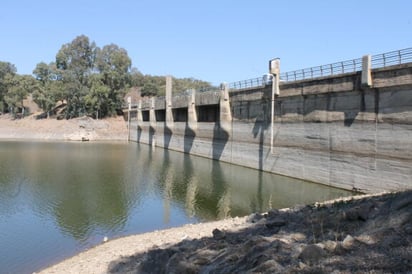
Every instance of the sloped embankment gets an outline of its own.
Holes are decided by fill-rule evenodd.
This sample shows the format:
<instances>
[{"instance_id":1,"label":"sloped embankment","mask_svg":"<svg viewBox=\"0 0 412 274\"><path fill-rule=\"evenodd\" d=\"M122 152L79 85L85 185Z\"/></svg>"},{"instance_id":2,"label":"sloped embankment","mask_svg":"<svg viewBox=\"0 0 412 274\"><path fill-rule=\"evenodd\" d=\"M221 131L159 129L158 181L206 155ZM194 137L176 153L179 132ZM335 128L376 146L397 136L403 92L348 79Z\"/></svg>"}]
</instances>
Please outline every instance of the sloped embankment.
<instances>
[{"instance_id":1,"label":"sloped embankment","mask_svg":"<svg viewBox=\"0 0 412 274\"><path fill-rule=\"evenodd\" d=\"M399 273L410 273L412 269L412 190L402 192L348 199L334 202L283 210L274 210L264 214L254 214L247 219L248 225L243 229L236 231L213 229L213 236L199 239L186 239L176 244L162 246L113 261L109 266L108 273L290 273L363 273L367 272L380 273L394 272Z\"/></svg>"}]
</instances>

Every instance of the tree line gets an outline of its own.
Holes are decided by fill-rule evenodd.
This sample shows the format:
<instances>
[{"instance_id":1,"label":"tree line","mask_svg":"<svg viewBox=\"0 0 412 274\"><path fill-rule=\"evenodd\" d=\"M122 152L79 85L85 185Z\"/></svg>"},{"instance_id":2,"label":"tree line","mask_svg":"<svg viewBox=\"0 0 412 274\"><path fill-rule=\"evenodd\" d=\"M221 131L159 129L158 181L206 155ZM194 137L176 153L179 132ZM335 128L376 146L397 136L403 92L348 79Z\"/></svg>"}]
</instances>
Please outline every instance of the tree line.
<instances>
[{"instance_id":1,"label":"tree line","mask_svg":"<svg viewBox=\"0 0 412 274\"><path fill-rule=\"evenodd\" d=\"M48 64L43 62L38 63L33 71L33 75L19 75L15 66L8 62L0 61L0 113L7 113L25 115L27 110L23 103L24 99L30 94L37 105L49 116L58 105L63 106L62 117L68 119L85 115L95 118L101 118L116 115L124 103L124 97L131 87L139 87L142 96L151 96L164 95L165 85L165 77L159 76L144 75L138 70L132 67L132 62L126 50L115 44L106 45L100 48L85 35L80 35L69 43L62 45L56 56L55 61ZM210 87L210 83L192 78L173 79L173 89L180 91Z\"/></svg>"}]
</instances>

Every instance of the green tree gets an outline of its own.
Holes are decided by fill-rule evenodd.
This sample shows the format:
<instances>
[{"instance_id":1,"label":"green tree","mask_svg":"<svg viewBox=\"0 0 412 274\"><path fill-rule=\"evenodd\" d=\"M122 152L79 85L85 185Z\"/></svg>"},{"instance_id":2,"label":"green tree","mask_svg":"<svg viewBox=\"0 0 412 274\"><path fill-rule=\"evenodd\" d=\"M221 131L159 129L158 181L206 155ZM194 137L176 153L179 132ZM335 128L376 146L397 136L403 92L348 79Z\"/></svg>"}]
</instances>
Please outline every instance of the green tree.
<instances>
[{"instance_id":1,"label":"green tree","mask_svg":"<svg viewBox=\"0 0 412 274\"><path fill-rule=\"evenodd\" d=\"M94 42L90 42L88 36L82 35L77 37L70 43L63 45L56 56L56 67L61 73L61 79L64 91L63 94L64 100L68 103L65 112L65 117L68 119L87 114L86 110L85 97L89 91L88 80L93 71L97 48Z\"/></svg>"},{"instance_id":2,"label":"green tree","mask_svg":"<svg viewBox=\"0 0 412 274\"><path fill-rule=\"evenodd\" d=\"M39 88L38 83L32 76L28 75L14 75L9 74L5 78L6 83L8 87L8 91L4 98L7 104L12 110L12 114L22 113L23 117L27 113L23 101L27 96L28 94L33 92Z\"/></svg>"},{"instance_id":3,"label":"green tree","mask_svg":"<svg viewBox=\"0 0 412 274\"><path fill-rule=\"evenodd\" d=\"M1 62L0 60L0 112L6 112L8 108L6 103L5 98L4 98L8 91L8 87L7 78L8 78L15 75L17 70L15 66L12 64L8 62Z\"/></svg>"},{"instance_id":4,"label":"green tree","mask_svg":"<svg viewBox=\"0 0 412 274\"><path fill-rule=\"evenodd\" d=\"M113 107L112 102L109 98L110 94L110 88L106 85L104 83L102 78L100 74L96 74L91 76L90 80L91 86L89 93L85 97L85 101L87 108L88 113L92 113L90 114L97 119L104 117L110 113Z\"/></svg>"},{"instance_id":5,"label":"green tree","mask_svg":"<svg viewBox=\"0 0 412 274\"><path fill-rule=\"evenodd\" d=\"M86 108L85 97L89 92L88 86L82 84L72 72L73 71L63 71L62 75L63 97L67 104L65 111L65 118L69 119L81 116L87 114Z\"/></svg>"},{"instance_id":6,"label":"green tree","mask_svg":"<svg viewBox=\"0 0 412 274\"><path fill-rule=\"evenodd\" d=\"M96 46L94 42L90 42L88 36L82 35L77 37L70 43L64 44L59 51L56 56L56 64L57 68L66 71L71 71L73 77L83 85L86 85L88 77L91 73L94 67L95 56L96 52Z\"/></svg>"},{"instance_id":7,"label":"green tree","mask_svg":"<svg viewBox=\"0 0 412 274\"><path fill-rule=\"evenodd\" d=\"M56 106L57 101L64 101L65 97L64 86L62 79L62 75L61 71L57 69L55 63L51 63L48 65L42 62L36 65L36 68L32 71L39 83L39 88L33 92L33 99L47 114L48 118L51 110Z\"/></svg>"},{"instance_id":8,"label":"green tree","mask_svg":"<svg viewBox=\"0 0 412 274\"><path fill-rule=\"evenodd\" d=\"M114 115L117 109L121 108L121 106L125 92L130 85L131 79L130 75L131 61L126 50L114 44L104 46L102 49L97 50L95 66L100 75L99 82L94 81L93 84L99 83L97 90L104 90L105 94L107 92L106 88L103 89L102 84L106 86L109 92L105 99L108 102L104 103L107 109L100 114L107 115ZM93 94L96 95L94 88Z\"/></svg>"},{"instance_id":9,"label":"green tree","mask_svg":"<svg viewBox=\"0 0 412 274\"><path fill-rule=\"evenodd\" d=\"M155 83L149 82L147 83L145 83L141 89L141 96L155 96L159 94L159 87Z\"/></svg>"},{"instance_id":10,"label":"green tree","mask_svg":"<svg viewBox=\"0 0 412 274\"><path fill-rule=\"evenodd\" d=\"M133 87L142 87L144 84L144 80L145 76L136 68L132 68L130 74L130 78L132 88Z\"/></svg>"}]
</instances>

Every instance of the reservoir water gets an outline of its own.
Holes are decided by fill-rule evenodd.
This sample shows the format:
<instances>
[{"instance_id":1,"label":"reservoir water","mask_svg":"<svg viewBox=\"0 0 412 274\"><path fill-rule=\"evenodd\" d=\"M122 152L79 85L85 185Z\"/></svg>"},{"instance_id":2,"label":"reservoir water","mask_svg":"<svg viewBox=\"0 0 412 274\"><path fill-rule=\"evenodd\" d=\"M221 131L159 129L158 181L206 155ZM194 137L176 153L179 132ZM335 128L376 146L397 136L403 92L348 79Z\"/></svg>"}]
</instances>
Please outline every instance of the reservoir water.
<instances>
[{"instance_id":1,"label":"reservoir water","mask_svg":"<svg viewBox=\"0 0 412 274\"><path fill-rule=\"evenodd\" d=\"M31 273L102 242L104 237L113 238L187 224L245 215L255 212L263 212L273 208L281 208L327 200L352 194L347 191L311 183L175 152L133 143L73 143L11 142L2 141L0 148L0 273Z\"/></svg>"}]
</instances>

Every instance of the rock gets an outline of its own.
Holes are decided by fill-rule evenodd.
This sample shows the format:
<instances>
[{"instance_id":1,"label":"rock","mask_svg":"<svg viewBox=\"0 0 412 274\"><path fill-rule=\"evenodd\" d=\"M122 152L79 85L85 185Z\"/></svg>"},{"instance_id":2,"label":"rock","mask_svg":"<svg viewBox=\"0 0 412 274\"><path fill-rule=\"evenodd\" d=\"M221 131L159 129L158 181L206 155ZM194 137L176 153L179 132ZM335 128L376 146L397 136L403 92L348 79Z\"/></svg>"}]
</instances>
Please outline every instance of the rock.
<instances>
[{"instance_id":1,"label":"rock","mask_svg":"<svg viewBox=\"0 0 412 274\"><path fill-rule=\"evenodd\" d=\"M400 210L404 208L411 207L412 205L412 191L410 190L408 191L406 191L398 195L398 196L391 204L391 210Z\"/></svg>"},{"instance_id":2,"label":"rock","mask_svg":"<svg viewBox=\"0 0 412 274\"><path fill-rule=\"evenodd\" d=\"M286 224L286 220L281 217L275 217L275 218L268 220L267 221L265 225L266 227L271 229L273 228L277 228L285 225Z\"/></svg>"},{"instance_id":3,"label":"rock","mask_svg":"<svg viewBox=\"0 0 412 274\"><path fill-rule=\"evenodd\" d=\"M412 232L412 224L407 224L409 225L405 225L404 228L405 233L410 234L411 236Z\"/></svg>"},{"instance_id":4,"label":"rock","mask_svg":"<svg viewBox=\"0 0 412 274\"><path fill-rule=\"evenodd\" d=\"M360 206L355 207L348 210L344 213L345 215L345 219L349 221L355 221L360 220L365 221L369 219L370 212L373 207L373 204L367 203Z\"/></svg>"},{"instance_id":5,"label":"rock","mask_svg":"<svg viewBox=\"0 0 412 274\"><path fill-rule=\"evenodd\" d=\"M347 235L343 241L342 242L342 247L347 250L352 248L356 240L350 235Z\"/></svg>"},{"instance_id":6,"label":"rock","mask_svg":"<svg viewBox=\"0 0 412 274\"><path fill-rule=\"evenodd\" d=\"M268 210L267 214L264 215L265 218L273 218L279 215L279 210L275 209L273 209L269 211Z\"/></svg>"},{"instance_id":7,"label":"rock","mask_svg":"<svg viewBox=\"0 0 412 274\"><path fill-rule=\"evenodd\" d=\"M303 262L299 262L299 268L301 269L303 269L308 266L304 263Z\"/></svg>"},{"instance_id":8,"label":"rock","mask_svg":"<svg viewBox=\"0 0 412 274\"><path fill-rule=\"evenodd\" d=\"M325 242L324 241L324 246L325 250L329 251L330 252L334 252L337 246L337 242L329 240Z\"/></svg>"},{"instance_id":9,"label":"rock","mask_svg":"<svg viewBox=\"0 0 412 274\"><path fill-rule=\"evenodd\" d=\"M272 259L269 259L251 270L250 272L253 273L281 273L285 271L283 266L276 261Z\"/></svg>"},{"instance_id":10,"label":"rock","mask_svg":"<svg viewBox=\"0 0 412 274\"><path fill-rule=\"evenodd\" d=\"M263 217L262 215L258 213L253 213L255 214L251 214L247 219L247 222L251 223L255 223L261 220Z\"/></svg>"},{"instance_id":11,"label":"rock","mask_svg":"<svg viewBox=\"0 0 412 274\"><path fill-rule=\"evenodd\" d=\"M213 234L213 238L216 240L219 240L224 239L226 235L225 236L225 232L220 230L216 228L216 230L215 228L212 232Z\"/></svg>"},{"instance_id":12,"label":"rock","mask_svg":"<svg viewBox=\"0 0 412 274\"><path fill-rule=\"evenodd\" d=\"M314 263L318 261L326 255L324 250L318 246L313 244L309 245L307 245L302 251L299 256L299 258L303 260L306 263Z\"/></svg>"},{"instance_id":13,"label":"rock","mask_svg":"<svg viewBox=\"0 0 412 274\"><path fill-rule=\"evenodd\" d=\"M198 273L198 266L194 265L192 262L188 261L182 253L175 253L169 260L165 268L165 273L171 273L169 274L180 273L187 273L189 274L194 273Z\"/></svg>"},{"instance_id":14,"label":"rock","mask_svg":"<svg viewBox=\"0 0 412 274\"><path fill-rule=\"evenodd\" d=\"M369 219L370 217L370 215L371 209L375 206L371 203L366 202L366 203L361 205L358 211L358 219L365 221Z\"/></svg>"},{"instance_id":15,"label":"rock","mask_svg":"<svg viewBox=\"0 0 412 274\"><path fill-rule=\"evenodd\" d=\"M377 242L369 235L362 235L355 237L356 240L360 242L368 245L374 244Z\"/></svg>"}]
</instances>

